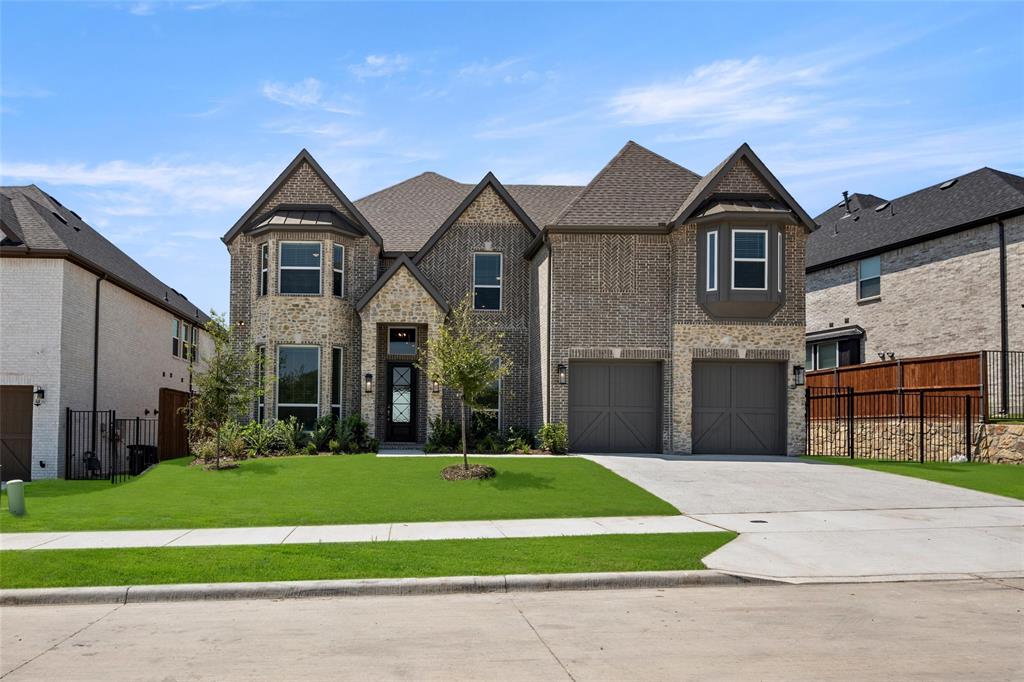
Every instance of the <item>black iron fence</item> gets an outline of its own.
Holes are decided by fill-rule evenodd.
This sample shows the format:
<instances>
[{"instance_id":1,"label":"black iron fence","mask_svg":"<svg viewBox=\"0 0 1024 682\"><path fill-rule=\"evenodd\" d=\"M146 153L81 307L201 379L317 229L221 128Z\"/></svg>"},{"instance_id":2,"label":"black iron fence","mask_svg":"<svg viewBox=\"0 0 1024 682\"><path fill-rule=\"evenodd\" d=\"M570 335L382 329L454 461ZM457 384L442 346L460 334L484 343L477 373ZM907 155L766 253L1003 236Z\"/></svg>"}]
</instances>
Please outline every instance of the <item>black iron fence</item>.
<instances>
[{"instance_id":1,"label":"black iron fence","mask_svg":"<svg viewBox=\"0 0 1024 682\"><path fill-rule=\"evenodd\" d=\"M989 419L1024 419L1024 351L983 351L983 366L984 394L986 398L986 414Z\"/></svg>"},{"instance_id":2,"label":"black iron fence","mask_svg":"<svg viewBox=\"0 0 1024 682\"><path fill-rule=\"evenodd\" d=\"M857 392L848 387L808 387L806 392L807 408L807 452L811 455L902 461L933 462L949 461L962 456L969 461L972 457L975 439L984 415L981 409L982 397L969 395L941 395L922 390L890 390Z\"/></svg>"},{"instance_id":3,"label":"black iron fence","mask_svg":"<svg viewBox=\"0 0 1024 682\"><path fill-rule=\"evenodd\" d=\"M66 417L65 478L79 480L87 479L108 480L115 483L137 475L159 460L158 438L159 434L159 420L154 418L116 418L116 411L79 411L68 408Z\"/></svg>"}]
</instances>

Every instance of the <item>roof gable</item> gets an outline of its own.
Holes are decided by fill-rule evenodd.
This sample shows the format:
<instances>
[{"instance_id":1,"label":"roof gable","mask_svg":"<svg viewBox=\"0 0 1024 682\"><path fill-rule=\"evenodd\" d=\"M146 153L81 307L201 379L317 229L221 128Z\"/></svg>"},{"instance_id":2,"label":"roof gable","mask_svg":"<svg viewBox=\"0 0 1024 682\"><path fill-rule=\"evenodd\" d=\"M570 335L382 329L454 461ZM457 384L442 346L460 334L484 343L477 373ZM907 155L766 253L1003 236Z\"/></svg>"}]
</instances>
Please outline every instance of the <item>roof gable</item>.
<instances>
[{"instance_id":1,"label":"roof gable","mask_svg":"<svg viewBox=\"0 0 1024 682\"><path fill-rule=\"evenodd\" d=\"M608 163L554 221L554 225L579 226L656 226L667 223L680 205L700 179L699 175L633 142L629 141Z\"/></svg>"},{"instance_id":2,"label":"roof gable","mask_svg":"<svg viewBox=\"0 0 1024 682\"><path fill-rule=\"evenodd\" d=\"M743 143L740 147L703 178L693 189L679 208L671 222L675 225L685 224L697 211L708 198L715 194L750 195L766 194L785 203L808 232L814 230L817 225L781 184L756 155L747 143Z\"/></svg>"},{"instance_id":3,"label":"roof gable","mask_svg":"<svg viewBox=\"0 0 1024 682\"><path fill-rule=\"evenodd\" d=\"M472 212L477 208L477 200L484 196L485 191L493 192L498 196L513 217L530 231L533 236L539 235L539 230L532 220L492 173L488 172L480 182L475 186L414 256L413 262L419 263L422 259L451 227L468 213L470 220L476 215Z\"/></svg>"},{"instance_id":4,"label":"roof gable","mask_svg":"<svg viewBox=\"0 0 1024 682\"><path fill-rule=\"evenodd\" d=\"M327 204L332 206L382 246L381 238L362 214L320 166L306 149L302 149L294 159L223 237L222 241L228 243L240 232L247 229L255 216L264 214L283 204L289 205L306 204ZM310 201L310 197L315 197L316 201Z\"/></svg>"},{"instance_id":5,"label":"roof gable","mask_svg":"<svg viewBox=\"0 0 1024 682\"><path fill-rule=\"evenodd\" d=\"M377 279L373 286L355 303L356 312L362 311L398 272L403 268L407 270L425 291L437 304L444 313L449 312L449 307L440 293L414 262L406 254L401 254L383 275Z\"/></svg>"}]
</instances>

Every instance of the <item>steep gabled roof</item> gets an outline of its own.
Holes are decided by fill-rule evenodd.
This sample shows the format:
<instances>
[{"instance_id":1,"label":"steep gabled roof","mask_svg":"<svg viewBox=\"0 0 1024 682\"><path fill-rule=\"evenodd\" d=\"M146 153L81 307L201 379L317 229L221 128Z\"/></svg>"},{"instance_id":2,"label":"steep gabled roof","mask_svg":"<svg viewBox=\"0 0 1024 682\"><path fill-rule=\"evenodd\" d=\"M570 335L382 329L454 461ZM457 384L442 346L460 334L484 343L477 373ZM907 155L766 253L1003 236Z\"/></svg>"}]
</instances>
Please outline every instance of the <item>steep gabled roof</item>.
<instances>
[{"instance_id":1,"label":"steep gabled roof","mask_svg":"<svg viewBox=\"0 0 1024 682\"><path fill-rule=\"evenodd\" d=\"M107 276L113 282L161 307L169 310L187 319L205 323L210 319L192 302L156 277L87 224L80 217L34 185L15 187L0 187L0 221L3 225L4 238L0 243L0 252L5 255L65 257L89 269Z\"/></svg>"},{"instance_id":2,"label":"steep gabled roof","mask_svg":"<svg viewBox=\"0 0 1024 682\"><path fill-rule=\"evenodd\" d=\"M848 215L842 205L833 206L816 218L821 227L807 241L807 268L811 270L859 258L999 219L1024 213L1024 177L984 167L975 171L874 206L852 207Z\"/></svg>"},{"instance_id":3,"label":"steep gabled roof","mask_svg":"<svg viewBox=\"0 0 1024 682\"><path fill-rule=\"evenodd\" d=\"M667 223L700 179L699 175L633 142L629 141L551 224L562 226L656 226Z\"/></svg>"},{"instance_id":4,"label":"steep gabled roof","mask_svg":"<svg viewBox=\"0 0 1024 682\"><path fill-rule=\"evenodd\" d=\"M539 229L518 203L492 173L488 172L484 177L465 197L414 256L413 262L419 263L422 259L464 212L481 194L488 187L492 188L505 203L521 223L535 236L539 233Z\"/></svg>"},{"instance_id":5,"label":"steep gabled roof","mask_svg":"<svg viewBox=\"0 0 1024 682\"><path fill-rule=\"evenodd\" d=\"M449 311L449 307L440 293L420 269L405 253L399 255L388 269L359 300L355 305L356 312L362 311L374 297L401 268L406 268L409 272L438 305L445 314Z\"/></svg>"},{"instance_id":6,"label":"steep gabled roof","mask_svg":"<svg viewBox=\"0 0 1024 682\"><path fill-rule=\"evenodd\" d=\"M817 225L781 184L756 155L747 143L743 143L740 147L699 181L679 207L672 219L673 225L679 225L687 222L717 190L719 185L737 165L745 161L764 183L769 193L773 193L788 207L807 230L814 230Z\"/></svg>"},{"instance_id":7,"label":"steep gabled roof","mask_svg":"<svg viewBox=\"0 0 1024 682\"><path fill-rule=\"evenodd\" d=\"M383 242L372 226L306 149L302 149L292 161L265 191L236 222L222 238L225 243L229 242L240 232L248 227L250 221L256 214L275 194L303 164L308 164L333 195L350 214L351 219L375 241L381 246Z\"/></svg>"}]
</instances>

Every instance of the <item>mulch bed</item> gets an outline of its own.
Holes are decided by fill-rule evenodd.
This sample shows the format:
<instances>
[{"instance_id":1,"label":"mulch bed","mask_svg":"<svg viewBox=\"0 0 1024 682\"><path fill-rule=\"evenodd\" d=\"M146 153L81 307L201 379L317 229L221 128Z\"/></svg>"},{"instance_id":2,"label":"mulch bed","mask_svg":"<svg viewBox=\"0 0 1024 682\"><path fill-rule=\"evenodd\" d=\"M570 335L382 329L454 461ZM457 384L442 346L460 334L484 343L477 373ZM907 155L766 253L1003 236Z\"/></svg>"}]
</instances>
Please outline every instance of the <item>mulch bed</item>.
<instances>
[{"instance_id":1,"label":"mulch bed","mask_svg":"<svg viewBox=\"0 0 1024 682\"><path fill-rule=\"evenodd\" d=\"M493 467L477 464L471 464L468 469L464 469L462 464L459 464L446 467L441 471L441 477L445 480L451 481L468 480L479 480L492 478L496 476L496 471Z\"/></svg>"}]
</instances>

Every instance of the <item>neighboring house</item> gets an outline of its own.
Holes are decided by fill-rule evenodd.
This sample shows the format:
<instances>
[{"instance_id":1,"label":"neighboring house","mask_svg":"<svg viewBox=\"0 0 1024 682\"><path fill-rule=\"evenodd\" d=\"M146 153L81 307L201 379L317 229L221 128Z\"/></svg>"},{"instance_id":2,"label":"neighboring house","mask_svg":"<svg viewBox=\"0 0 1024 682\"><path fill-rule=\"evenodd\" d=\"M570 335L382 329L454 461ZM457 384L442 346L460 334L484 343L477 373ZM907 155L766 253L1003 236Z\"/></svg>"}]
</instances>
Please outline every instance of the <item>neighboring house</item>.
<instances>
[{"instance_id":1,"label":"neighboring house","mask_svg":"<svg viewBox=\"0 0 1024 682\"><path fill-rule=\"evenodd\" d=\"M815 219L821 227L807 239L807 369L821 369L873 361L983 350L1024 350L1024 178L988 168L984 168L889 201L871 194L852 194Z\"/></svg>"},{"instance_id":2,"label":"neighboring house","mask_svg":"<svg viewBox=\"0 0 1024 682\"><path fill-rule=\"evenodd\" d=\"M574 451L646 452L803 453L803 390L791 379L804 358L804 236L815 224L745 144L704 178L630 141L587 186L504 185L489 172L475 187L427 172L352 203L304 149L223 237L231 256L231 316L260 350L274 387L254 409L256 418L297 417L308 426L322 414L362 414L376 436L387 442L424 442L431 418L456 415L456 399L431 385L416 365L417 353L457 302L470 295L479 320L500 332L514 365L478 412L501 428L539 428L544 422L567 422Z\"/></svg>"},{"instance_id":3,"label":"neighboring house","mask_svg":"<svg viewBox=\"0 0 1024 682\"><path fill-rule=\"evenodd\" d=\"M162 407L188 395L193 351L200 359L213 348L207 334L199 328L209 318L174 289L164 284L65 207L34 185L0 188L0 432L3 480L65 477L66 410L115 410L118 418L153 417ZM173 410L160 417L162 424Z\"/></svg>"}]
</instances>

